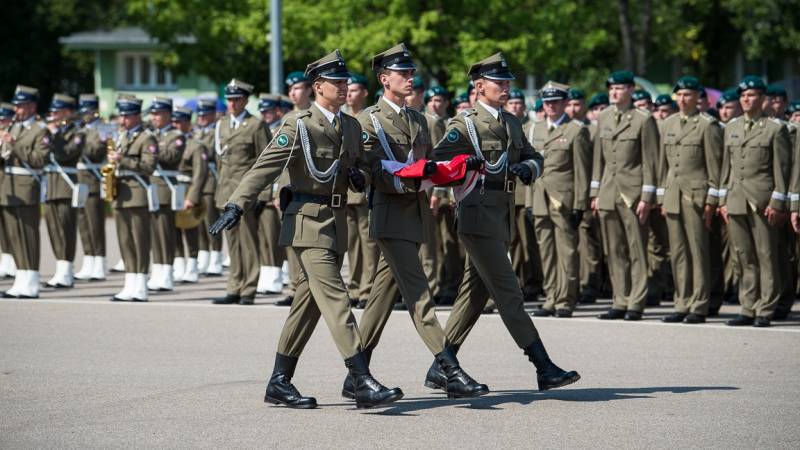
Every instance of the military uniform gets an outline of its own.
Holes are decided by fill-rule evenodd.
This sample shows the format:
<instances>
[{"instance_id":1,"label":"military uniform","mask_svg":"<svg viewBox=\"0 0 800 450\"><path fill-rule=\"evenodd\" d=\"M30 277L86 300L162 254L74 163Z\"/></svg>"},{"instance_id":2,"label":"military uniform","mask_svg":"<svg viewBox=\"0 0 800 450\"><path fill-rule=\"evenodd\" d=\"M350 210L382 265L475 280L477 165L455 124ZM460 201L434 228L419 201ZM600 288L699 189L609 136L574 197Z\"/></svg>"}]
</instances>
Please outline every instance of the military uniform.
<instances>
[{"instance_id":1,"label":"military uniform","mask_svg":"<svg viewBox=\"0 0 800 450\"><path fill-rule=\"evenodd\" d=\"M220 217L214 198L216 190L218 175L215 148L215 123L202 127L198 125L193 134L195 138L203 142L209 151L207 164L208 172L205 183L202 189L202 201L205 211L205 217L201 225L202 229L199 236L198 271L206 275L215 276L222 276L222 250L223 242L221 234L214 236L207 232L208 228ZM216 113L216 100L206 99L200 99L198 103L197 111L198 115Z\"/></svg>"},{"instance_id":2,"label":"military uniform","mask_svg":"<svg viewBox=\"0 0 800 450\"><path fill-rule=\"evenodd\" d=\"M8 238L7 231L3 217L2 206L0 206L0 253L0 278L15 277L16 273L16 269L13 257L10 252L11 246ZM15 107L13 104L4 102L0 104L0 138L6 132L10 131L15 114ZM4 174L4 159L0 157L0 186L2 186ZM0 139L0 153L3 153L2 146L7 145Z\"/></svg>"}]
</instances>

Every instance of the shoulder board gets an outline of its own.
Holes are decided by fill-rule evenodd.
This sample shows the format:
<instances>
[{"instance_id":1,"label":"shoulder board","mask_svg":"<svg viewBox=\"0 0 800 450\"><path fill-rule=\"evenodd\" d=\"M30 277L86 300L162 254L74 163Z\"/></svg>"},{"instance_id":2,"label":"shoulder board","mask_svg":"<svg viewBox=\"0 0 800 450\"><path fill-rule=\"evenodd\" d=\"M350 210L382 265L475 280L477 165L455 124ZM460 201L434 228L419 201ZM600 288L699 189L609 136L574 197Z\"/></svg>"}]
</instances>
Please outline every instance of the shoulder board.
<instances>
[{"instance_id":1,"label":"shoulder board","mask_svg":"<svg viewBox=\"0 0 800 450\"><path fill-rule=\"evenodd\" d=\"M378 104L377 103L369 107L368 107L363 111L369 114L374 113L380 111L380 108Z\"/></svg>"},{"instance_id":2,"label":"shoulder board","mask_svg":"<svg viewBox=\"0 0 800 450\"><path fill-rule=\"evenodd\" d=\"M779 126L782 126L786 124L781 120L776 118L772 118L772 117L768 119Z\"/></svg>"},{"instance_id":3,"label":"shoulder board","mask_svg":"<svg viewBox=\"0 0 800 450\"><path fill-rule=\"evenodd\" d=\"M582 121L575 119L571 120L571 123L581 128L586 126L586 124Z\"/></svg>"},{"instance_id":4,"label":"shoulder board","mask_svg":"<svg viewBox=\"0 0 800 450\"><path fill-rule=\"evenodd\" d=\"M733 118L728 121L727 124L731 124L737 121L741 117L743 116L739 116L734 118Z\"/></svg>"},{"instance_id":5,"label":"shoulder board","mask_svg":"<svg viewBox=\"0 0 800 450\"><path fill-rule=\"evenodd\" d=\"M44 122L40 121L36 121L35 123L41 128L43 129L46 128L46 124Z\"/></svg>"},{"instance_id":6,"label":"shoulder board","mask_svg":"<svg viewBox=\"0 0 800 450\"><path fill-rule=\"evenodd\" d=\"M156 136L156 133L152 130L149 128L147 128L143 130L144 132L140 134L143 134L149 136Z\"/></svg>"},{"instance_id":7,"label":"shoulder board","mask_svg":"<svg viewBox=\"0 0 800 450\"><path fill-rule=\"evenodd\" d=\"M700 117L708 122L713 122L717 120L716 118L705 112L701 112L699 115Z\"/></svg>"},{"instance_id":8,"label":"shoulder board","mask_svg":"<svg viewBox=\"0 0 800 450\"><path fill-rule=\"evenodd\" d=\"M468 108L461 111L460 115L465 116L470 116L478 114L476 108L472 107L473 108Z\"/></svg>"},{"instance_id":9,"label":"shoulder board","mask_svg":"<svg viewBox=\"0 0 800 450\"><path fill-rule=\"evenodd\" d=\"M639 108L632 108L641 115L646 118L650 117L652 114L648 111L643 110Z\"/></svg>"}]
</instances>

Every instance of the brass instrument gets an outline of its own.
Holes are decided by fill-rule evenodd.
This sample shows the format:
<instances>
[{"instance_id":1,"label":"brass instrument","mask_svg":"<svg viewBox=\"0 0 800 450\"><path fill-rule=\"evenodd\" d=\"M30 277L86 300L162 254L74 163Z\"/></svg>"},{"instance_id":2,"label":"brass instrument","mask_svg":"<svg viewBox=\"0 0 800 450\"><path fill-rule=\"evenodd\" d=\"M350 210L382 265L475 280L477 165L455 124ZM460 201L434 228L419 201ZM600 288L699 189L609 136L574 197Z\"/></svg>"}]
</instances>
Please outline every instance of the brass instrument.
<instances>
[{"instance_id":1,"label":"brass instrument","mask_svg":"<svg viewBox=\"0 0 800 450\"><path fill-rule=\"evenodd\" d=\"M190 209L186 209L176 212L175 217L176 227L182 229L192 229L197 227L201 224L206 212L205 204L201 202L199 205L197 205Z\"/></svg>"},{"instance_id":2,"label":"brass instrument","mask_svg":"<svg viewBox=\"0 0 800 450\"><path fill-rule=\"evenodd\" d=\"M116 162L109 159L108 163L103 166L100 171L103 176L103 185L105 192L105 200L109 202L115 200L117 193L117 182L115 173L116 171ZM108 138L106 141L107 154L113 152L115 148L113 139Z\"/></svg>"}]
</instances>

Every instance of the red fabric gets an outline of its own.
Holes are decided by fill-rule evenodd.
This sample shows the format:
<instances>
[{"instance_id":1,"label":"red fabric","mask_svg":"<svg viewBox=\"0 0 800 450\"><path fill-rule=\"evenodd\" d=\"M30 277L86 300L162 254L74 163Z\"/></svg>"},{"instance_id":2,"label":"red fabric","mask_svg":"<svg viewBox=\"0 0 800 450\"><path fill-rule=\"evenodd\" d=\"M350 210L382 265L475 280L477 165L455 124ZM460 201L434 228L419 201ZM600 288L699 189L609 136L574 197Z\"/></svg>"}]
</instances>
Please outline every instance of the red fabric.
<instances>
[{"instance_id":1,"label":"red fabric","mask_svg":"<svg viewBox=\"0 0 800 450\"><path fill-rule=\"evenodd\" d=\"M437 162L437 169L435 173L428 178L436 185L448 185L465 177L467 171L465 161L470 155L462 154L456 156L449 161ZM427 160L423 159L411 164L397 171L394 175L404 178L422 178L423 172Z\"/></svg>"}]
</instances>

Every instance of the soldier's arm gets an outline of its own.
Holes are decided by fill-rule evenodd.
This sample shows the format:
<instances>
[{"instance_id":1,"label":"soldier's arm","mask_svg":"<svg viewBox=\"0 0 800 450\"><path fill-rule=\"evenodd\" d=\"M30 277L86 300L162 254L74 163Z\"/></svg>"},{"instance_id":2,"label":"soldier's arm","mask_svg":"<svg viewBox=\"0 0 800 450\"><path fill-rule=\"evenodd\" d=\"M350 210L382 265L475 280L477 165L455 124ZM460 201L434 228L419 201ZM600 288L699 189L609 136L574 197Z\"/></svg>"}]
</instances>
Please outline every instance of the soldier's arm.
<instances>
[{"instance_id":1,"label":"soldier's arm","mask_svg":"<svg viewBox=\"0 0 800 450\"><path fill-rule=\"evenodd\" d=\"M254 158L259 156L268 146L272 140L272 136L273 137L269 128L263 121L260 121L258 128L253 137L254 149L255 153Z\"/></svg>"},{"instance_id":2,"label":"soldier's arm","mask_svg":"<svg viewBox=\"0 0 800 450\"><path fill-rule=\"evenodd\" d=\"M598 196L603 170L602 143L602 139L596 133L594 140L593 150L592 175L590 185L590 198L595 198Z\"/></svg>"},{"instance_id":3,"label":"soldier's arm","mask_svg":"<svg viewBox=\"0 0 800 450\"><path fill-rule=\"evenodd\" d=\"M667 154L663 138L662 140L660 138L658 154L657 175L656 202L659 206L663 204L666 186L666 181L669 165L667 158ZM666 125L664 125L659 127L659 132L662 133Z\"/></svg>"},{"instance_id":4,"label":"soldier's arm","mask_svg":"<svg viewBox=\"0 0 800 450\"><path fill-rule=\"evenodd\" d=\"M586 210L589 193L589 180L591 168L592 152L592 146L589 137L589 130L582 125L573 143L574 189L573 210Z\"/></svg>"},{"instance_id":5,"label":"soldier's arm","mask_svg":"<svg viewBox=\"0 0 800 450\"><path fill-rule=\"evenodd\" d=\"M398 177L384 170L381 163L386 157L385 153L382 146L379 141L373 125L367 112L363 112L359 115L358 120L362 128L362 143L364 150L364 161L370 175L372 184L375 190L387 193L403 193L416 192L419 187L419 180L410 178L404 178Z\"/></svg>"},{"instance_id":6,"label":"soldier's arm","mask_svg":"<svg viewBox=\"0 0 800 450\"><path fill-rule=\"evenodd\" d=\"M706 164L706 168L709 188L706 198L706 205L717 206L719 202L721 184L720 165L720 161L722 157L723 141L723 131L717 122L713 121L706 129L704 135L704 145Z\"/></svg>"},{"instance_id":7,"label":"soldier's arm","mask_svg":"<svg viewBox=\"0 0 800 450\"><path fill-rule=\"evenodd\" d=\"M64 144L60 147L58 152L56 152L56 160L60 163L70 163L78 159L83 151L86 142L85 135L82 131L78 130L74 134L71 139L64 139Z\"/></svg>"},{"instance_id":8,"label":"soldier's arm","mask_svg":"<svg viewBox=\"0 0 800 450\"><path fill-rule=\"evenodd\" d=\"M722 207L726 205L727 194L730 188L730 151L726 144L726 136L728 132L727 129L723 130L722 153L722 162L720 172L720 180L719 199L718 206Z\"/></svg>"},{"instance_id":9,"label":"soldier's arm","mask_svg":"<svg viewBox=\"0 0 800 450\"><path fill-rule=\"evenodd\" d=\"M107 151L105 142L101 141L99 133L95 130L87 131L85 138L85 143L83 147L83 154L88 157L90 161L95 162L102 161L106 155Z\"/></svg>"},{"instance_id":10,"label":"soldier's arm","mask_svg":"<svg viewBox=\"0 0 800 450\"><path fill-rule=\"evenodd\" d=\"M641 131L642 171L643 175L642 186L641 200L647 203L653 203L655 199L657 179L657 158L659 154L659 133L654 117L650 116L645 121Z\"/></svg>"},{"instance_id":11,"label":"soldier's arm","mask_svg":"<svg viewBox=\"0 0 800 450\"><path fill-rule=\"evenodd\" d=\"M187 195L187 197L192 203L196 205L200 203L202 194L202 189L205 183L208 173L207 161L208 150L205 145L198 141L197 140L197 145L194 149L192 157L192 177Z\"/></svg>"},{"instance_id":12,"label":"soldier's arm","mask_svg":"<svg viewBox=\"0 0 800 450\"><path fill-rule=\"evenodd\" d=\"M146 135L142 143L138 156L133 156L123 155L118 164L120 168L131 170L146 175L152 174L155 169L157 159L158 147L158 143L153 135Z\"/></svg>"},{"instance_id":13,"label":"soldier's arm","mask_svg":"<svg viewBox=\"0 0 800 450\"><path fill-rule=\"evenodd\" d=\"M362 139L358 139L358 146L354 149L350 150L350 160L348 166L356 168L365 178L365 190L368 190L368 186L370 186L372 182L372 177L365 156L365 151L364 144ZM354 117L352 121L357 127L359 136L361 135L362 131L360 123ZM357 191L351 182L350 187L355 193Z\"/></svg>"},{"instance_id":14,"label":"soldier's arm","mask_svg":"<svg viewBox=\"0 0 800 450\"><path fill-rule=\"evenodd\" d=\"M186 146L186 138L182 135L167 142L167 145L163 146L163 148L159 148L157 159L158 163L170 166L174 166L178 165L183 154L183 152Z\"/></svg>"},{"instance_id":15,"label":"soldier's arm","mask_svg":"<svg viewBox=\"0 0 800 450\"><path fill-rule=\"evenodd\" d=\"M440 118L435 120L434 125L430 130L431 143L434 145L443 139L446 131L446 124L444 120Z\"/></svg>"},{"instance_id":16,"label":"soldier's arm","mask_svg":"<svg viewBox=\"0 0 800 450\"><path fill-rule=\"evenodd\" d=\"M779 130L774 134L772 143L773 151L773 166L774 188L769 206L777 210L784 210L787 208L786 199L786 194L788 190L788 181L791 169L791 147L789 135L785 126L781 125Z\"/></svg>"},{"instance_id":17,"label":"soldier's arm","mask_svg":"<svg viewBox=\"0 0 800 450\"><path fill-rule=\"evenodd\" d=\"M447 161L458 155L465 154L472 156L475 152L472 144L469 139L466 126L463 115L456 115L449 123L445 131L444 138L439 141L433 149L433 159L440 161Z\"/></svg>"},{"instance_id":18,"label":"soldier's arm","mask_svg":"<svg viewBox=\"0 0 800 450\"><path fill-rule=\"evenodd\" d=\"M522 140L523 144L523 148L520 155L520 162L526 164L530 169L533 175L532 180L535 180L542 175L543 171L544 159L540 153L534 149L532 145L528 140L523 138Z\"/></svg>"},{"instance_id":19,"label":"soldier's arm","mask_svg":"<svg viewBox=\"0 0 800 450\"><path fill-rule=\"evenodd\" d=\"M47 129L42 129L34 139L32 149L28 152L25 151L17 145L14 146L14 152L17 157L28 164L32 168L43 168L49 161L49 155L53 145L53 138Z\"/></svg>"}]
</instances>

